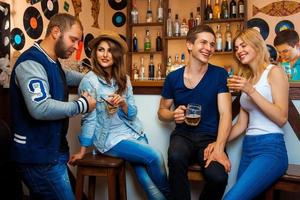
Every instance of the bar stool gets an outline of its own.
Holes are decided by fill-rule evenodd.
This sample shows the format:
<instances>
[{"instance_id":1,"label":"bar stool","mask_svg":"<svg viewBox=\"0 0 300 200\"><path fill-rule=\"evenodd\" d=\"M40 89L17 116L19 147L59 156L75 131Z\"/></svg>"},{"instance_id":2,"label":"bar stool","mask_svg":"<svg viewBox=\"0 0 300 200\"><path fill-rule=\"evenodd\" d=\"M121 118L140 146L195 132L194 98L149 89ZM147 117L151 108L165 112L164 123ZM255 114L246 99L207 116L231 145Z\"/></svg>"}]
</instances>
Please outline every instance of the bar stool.
<instances>
[{"instance_id":1,"label":"bar stool","mask_svg":"<svg viewBox=\"0 0 300 200\"><path fill-rule=\"evenodd\" d=\"M266 192L266 200L273 200L274 198L274 192L277 191L300 192L300 165L290 164L289 163L288 169L284 175L277 180Z\"/></svg>"},{"instance_id":2,"label":"bar stool","mask_svg":"<svg viewBox=\"0 0 300 200\"><path fill-rule=\"evenodd\" d=\"M97 176L103 177L107 177L108 187L108 200L127 200L126 193L126 183L125 166L125 162L123 159L107 156L100 153L94 155L91 153L86 153L82 159L76 161L74 165L77 165L76 195L76 200L80 200L82 199L84 183L84 176L89 176L88 197L89 200L95 200L95 185Z\"/></svg>"},{"instance_id":3,"label":"bar stool","mask_svg":"<svg viewBox=\"0 0 300 200\"><path fill-rule=\"evenodd\" d=\"M195 163L195 164L190 165L188 169L188 180L193 181L204 181L204 180L203 176L201 172L201 168L200 165Z\"/></svg>"}]
</instances>

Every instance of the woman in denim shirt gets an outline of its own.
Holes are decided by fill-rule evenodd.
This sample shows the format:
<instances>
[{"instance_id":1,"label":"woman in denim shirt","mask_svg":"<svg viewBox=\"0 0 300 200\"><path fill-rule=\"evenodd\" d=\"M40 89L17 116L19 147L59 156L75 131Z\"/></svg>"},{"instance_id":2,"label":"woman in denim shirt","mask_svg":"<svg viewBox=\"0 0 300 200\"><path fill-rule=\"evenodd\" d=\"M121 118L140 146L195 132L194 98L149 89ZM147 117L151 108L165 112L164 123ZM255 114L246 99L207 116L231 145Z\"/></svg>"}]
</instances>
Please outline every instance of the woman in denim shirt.
<instances>
[{"instance_id":1,"label":"woman in denim shirt","mask_svg":"<svg viewBox=\"0 0 300 200\"><path fill-rule=\"evenodd\" d=\"M147 195L148 199L169 199L169 190L164 161L161 153L149 145L141 124L137 116L137 108L134 100L131 83L129 78L126 74L123 57L128 48L126 42L115 32L105 30L100 32L98 37L89 42L89 46L92 50L92 61L93 69L85 75L79 86L79 92L87 91L97 99L97 105L95 111L84 115L82 119L82 130L79 138L81 147L79 152L70 157L70 163L73 163L76 159L81 159L86 152L86 147L93 145L102 153L108 155L125 159L132 165L139 181Z\"/></svg>"}]
</instances>

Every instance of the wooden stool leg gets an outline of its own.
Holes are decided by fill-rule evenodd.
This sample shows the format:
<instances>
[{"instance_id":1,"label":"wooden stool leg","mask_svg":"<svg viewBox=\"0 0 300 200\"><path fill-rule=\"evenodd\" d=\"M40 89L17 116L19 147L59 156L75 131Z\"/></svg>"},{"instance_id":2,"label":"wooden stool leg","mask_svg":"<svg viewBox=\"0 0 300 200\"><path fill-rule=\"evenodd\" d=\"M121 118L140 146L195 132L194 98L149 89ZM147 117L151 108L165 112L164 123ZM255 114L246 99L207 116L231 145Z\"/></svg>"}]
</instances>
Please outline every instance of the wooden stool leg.
<instances>
[{"instance_id":1,"label":"wooden stool leg","mask_svg":"<svg viewBox=\"0 0 300 200\"><path fill-rule=\"evenodd\" d=\"M84 181L84 177L81 170L82 170L81 167L78 167L77 170L76 186L76 200L82 200L83 188Z\"/></svg>"},{"instance_id":2,"label":"wooden stool leg","mask_svg":"<svg viewBox=\"0 0 300 200\"><path fill-rule=\"evenodd\" d=\"M88 192L88 199L91 200L95 200L95 193L96 177L94 176L90 176L89 179L89 184L88 189L89 187Z\"/></svg>"},{"instance_id":3,"label":"wooden stool leg","mask_svg":"<svg viewBox=\"0 0 300 200\"><path fill-rule=\"evenodd\" d=\"M109 200L114 200L118 199L115 197L117 196L116 193L117 192L116 189L116 170L114 169L109 168L108 171L108 194Z\"/></svg>"},{"instance_id":4,"label":"wooden stool leg","mask_svg":"<svg viewBox=\"0 0 300 200\"><path fill-rule=\"evenodd\" d=\"M272 185L266 192L265 195L265 200L273 200L274 196L274 189Z\"/></svg>"},{"instance_id":5,"label":"wooden stool leg","mask_svg":"<svg viewBox=\"0 0 300 200\"><path fill-rule=\"evenodd\" d=\"M125 166L125 162L121 167L120 169L118 181L119 181L119 187L120 193L119 191L120 197L121 200L125 200L127 199L126 192L126 181Z\"/></svg>"}]
</instances>

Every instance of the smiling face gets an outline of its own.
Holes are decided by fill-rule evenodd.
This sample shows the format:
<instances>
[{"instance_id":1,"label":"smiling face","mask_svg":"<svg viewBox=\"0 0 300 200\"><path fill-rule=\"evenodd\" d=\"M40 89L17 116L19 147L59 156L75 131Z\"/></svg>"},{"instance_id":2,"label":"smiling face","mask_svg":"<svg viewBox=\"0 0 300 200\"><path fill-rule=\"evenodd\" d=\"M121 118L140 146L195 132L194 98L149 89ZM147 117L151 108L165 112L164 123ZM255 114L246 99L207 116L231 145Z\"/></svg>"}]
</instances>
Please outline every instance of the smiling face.
<instances>
[{"instance_id":1,"label":"smiling face","mask_svg":"<svg viewBox=\"0 0 300 200\"><path fill-rule=\"evenodd\" d=\"M74 51L78 49L78 47L80 40L82 36L82 30L79 24L77 23L73 24L70 29L65 31L66 32L60 32L60 34L59 38L58 38L54 48L55 53L59 59L60 58L65 59L70 57Z\"/></svg>"},{"instance_id":2,"label":"smiling face","mask_svg":"<svg viewBox=\"0 0 300 200\"><path fill-rule=\"evenodd\" d=\"M107 41L101 41L98 46L97 49L96 54L97 60L101 67L104 68L110 68L113 64L114 63L112 54L111 49Z\"/></svg>"},{"instance_id":3,"label":"smiling face","mask_svg":"<svg viewBox=\"0 0 300 200\"><path fill-rule=\"evenodd\" d=\"M195 43L187 42L187 47L191 55L191 60L196 60L204 64L207 64L209 60L209 59L214 52L215 50L215 39L214 35L208 32L202 32L197 34L197 39L193 42Z\"/></svg>"},{"instance_id":4,"label":"smiling face","mask_svg":"<svg viewBox=\"0 0 300 200\"><path fill-rule=\"evenodd\" d=\"M296 57L297 59L298 53L298 47L299 49L298 45L296 45L293 47L287 44L287 43L283 43L285 44L277 45L276 48L281 60L289 61L289 62L295 59Z\"/></svg>"},{"instance_id":5,"label":"smiling face","mask_svg":"<svg viewBox=\"0 0 300 200\"><path fill-rule=\"evenodd\" d=\"M241 38L237 38L235 41L234 47L235 49L235 55L238 60L243 64L247 64L248 65L256 61L257 55L257 53L255 49L250 45L244 42Z\"/></svg>"}]
</instances>

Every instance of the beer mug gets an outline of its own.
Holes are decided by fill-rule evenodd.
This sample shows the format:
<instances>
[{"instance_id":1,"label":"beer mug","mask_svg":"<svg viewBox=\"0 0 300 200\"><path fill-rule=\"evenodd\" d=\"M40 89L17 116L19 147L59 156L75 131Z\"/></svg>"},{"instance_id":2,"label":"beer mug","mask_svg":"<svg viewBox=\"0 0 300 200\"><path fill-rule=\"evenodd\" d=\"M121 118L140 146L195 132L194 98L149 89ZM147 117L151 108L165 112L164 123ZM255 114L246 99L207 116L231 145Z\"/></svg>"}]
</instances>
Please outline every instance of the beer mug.
<instances>
[{"instance_id":1,"label":"beer mug","mask_svg":"<svg viewBox=\"0 0 300 200\"><path fill-rule=\"evenodd\" d=\"M190 126L197 126L199 124L201 117L201 105L192 103L188 104L187 107L185 117L185 123Z\"/></svg>"}]
</instances>

